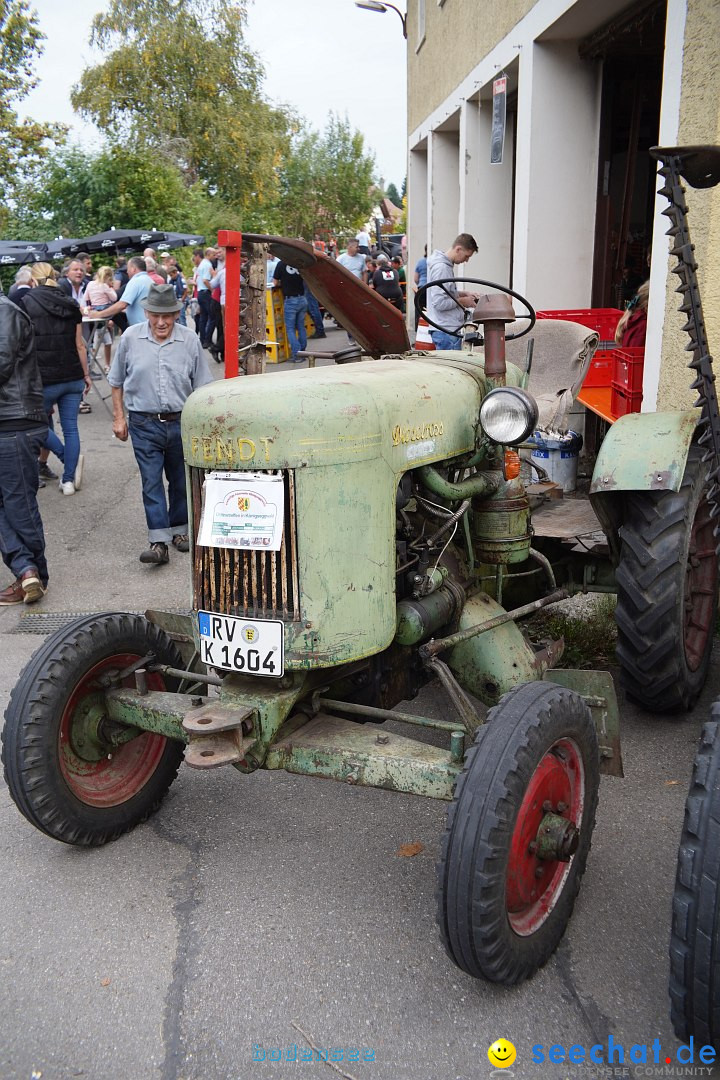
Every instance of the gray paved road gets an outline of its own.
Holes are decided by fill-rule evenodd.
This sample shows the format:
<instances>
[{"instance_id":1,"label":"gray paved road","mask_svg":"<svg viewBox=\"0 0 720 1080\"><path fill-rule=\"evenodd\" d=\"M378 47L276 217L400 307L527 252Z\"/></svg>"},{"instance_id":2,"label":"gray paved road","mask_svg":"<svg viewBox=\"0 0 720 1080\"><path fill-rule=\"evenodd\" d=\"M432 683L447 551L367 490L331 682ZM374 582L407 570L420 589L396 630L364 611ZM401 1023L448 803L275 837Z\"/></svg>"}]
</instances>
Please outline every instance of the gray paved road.
<instances>
[{"instance_id":1,"label":"gray paved road","mask_svg":"<svg viewBox=\"0 0 720 1080\"><path fill-rule=\"evenodd\" d=\"M4 915L0 951L0 1078L10 1080L124 1077L128 1080L232 1080L245 1077L326 1080L339 1074L324 1063L271 1061L272 1049L307 1051L306 1035L318 1046L373 1050L374 1062L344 1061L339 1067L356 1080L449 1080L496 1076L557 1078L606 1076L606 1070L531 1063L530 1046L605 1043L609 1036L627 1048L659 1038L664 1052L675 1054L666 999L669 912L678 836L696 734L720 683L716 673L696 713L676 721L655 719L623 706L626 780L604 780L593 849L571 927L556 956L531 983L510 991L474 982L454 968L442 951L434 921L435 864L446 807L416 798L269 773L243 777L228 769L200 775L184 768L157 816L128 836L100 850L80 851L57 844L33 829L17 812L3 784L0 790L0 908ZM132 451L111 438L108 419L95 398L94 413L79 420L88 461L85 487L72 499L48 487L41 495L53 581L41 610L63 612L188 604L188 557L173 552L169 568L145 568L136 559L146 540ZM41 638L16 632L21 611L0 610L0 706ZM486 1055L488 1045L502 1035L517 1046L513 1068L493 1072ZM397 857L397 849L407 841L420 841L425 849L414 858ZM443 708L431 689L422 707Z\"/></svg>"}]
</instances>

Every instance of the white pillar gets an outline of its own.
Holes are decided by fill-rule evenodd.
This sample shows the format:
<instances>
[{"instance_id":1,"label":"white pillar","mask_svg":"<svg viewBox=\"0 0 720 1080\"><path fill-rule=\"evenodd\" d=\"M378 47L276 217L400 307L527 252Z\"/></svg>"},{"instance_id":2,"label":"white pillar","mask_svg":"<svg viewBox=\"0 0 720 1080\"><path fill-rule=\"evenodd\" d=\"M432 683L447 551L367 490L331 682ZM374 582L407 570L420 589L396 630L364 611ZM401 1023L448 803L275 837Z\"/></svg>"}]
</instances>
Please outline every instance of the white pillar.
<instances>
[{"instance_id":1,"label":"white pillar","mask_svg":"<svg viewBox=\"0 0 720 1080\"><path fill-rule=\"evenodd\" d=\"M451 244L458 232L460 205L459 140L457 131L433 131L430 137L430 156L429 160L430 182L430 225L429 250L435 249L446 250Z\"/></svg>"},{"instance_id":2,"label":"white pillar","mask_svg":"<svg viewBox=\"0 0 720 1080\"><path fill-rule=\"evenodd\" d=\"M591 294L596 206L601 82L599 71L579 58L575 42L533 43L520 53L517 153L518 184L516 194L514 280L516 289L526 294L536 308L589 308Z\"/></svg>"},{"instance_id":3,"label":"white pillar","mask_svg":"<svg viewBox=\"0 0 720 1080\"><path fill-rule=\"evenodd\" d=\"M418 259L422 256L430 234L429 207L430 203L428 187L429 175L427 146L412 149L409 155L408 178L408 207L412 208L412 213L408 213L408 232L407 237L408 259L406 268L407 290L407 320L409 328L414 328L414 272ZM409 336L413 341L413 332Z\"/></svg>"},{"instance_id":4,"label":"white pillar","mask_svg":"<svg viewBox=\"0 0 720 1080\"><path fill-rule=\"evenodd\" d=\"M492 103L472 100L464 103L461 115L460 140L461 179L460 230L472 233L478 244L480 252L469 261L464 272L473 276L510 285L511 227L513 168L514 114L507 114L505 145L502 164L490 164L490 145L492 118Z\"/></svg>"}]
</instances>

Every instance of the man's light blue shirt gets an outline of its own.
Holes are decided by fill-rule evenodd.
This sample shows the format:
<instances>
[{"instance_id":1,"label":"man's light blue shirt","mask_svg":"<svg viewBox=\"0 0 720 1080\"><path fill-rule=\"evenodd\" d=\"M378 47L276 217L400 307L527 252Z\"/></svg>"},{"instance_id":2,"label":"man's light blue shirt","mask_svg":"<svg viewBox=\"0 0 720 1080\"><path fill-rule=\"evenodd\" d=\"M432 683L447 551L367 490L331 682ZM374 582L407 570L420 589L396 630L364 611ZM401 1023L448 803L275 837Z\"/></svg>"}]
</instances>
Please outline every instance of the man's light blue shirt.
<instances>
[{"instance_id":1,"label":"man's light blue shirt","mask_svg":"<svg viewBox=\"0 0 720 1080\"><path fill-rule=\"evenodd\" d=\"M181 411L185 402L194 389L213 381L199 339L195 333L176 322L169 338L161 343L152 338L149 322L129 327L121 337L108 376L110 386L123 388L124 402L129 412L167 413Z\"/></svg>"},{"instance_id":2,"label":"man's light blue shirt","mask_svg":"<svg viewBox=\"0 0 720 1080\"><path fill-rule=\"evenodd\" d=\"M207 289L208 285L204 283L212 279L214 272L211 262L207 259L203 259L198 265L196 275L197 291L199 292Z\"/></svg>"},{"instance_id":3,"label":"man's light blue shirt","mask_svg":"<svg viewBox=\"0 0 720 1080\"><path fill-rule=\"evenodd\" d=\"M120 300L128 305L125 314L130 325L146 322L146 314L141 302L146 298L153 283L147 272L141 271L131 276Z\"/></svg>"}]
</instances>

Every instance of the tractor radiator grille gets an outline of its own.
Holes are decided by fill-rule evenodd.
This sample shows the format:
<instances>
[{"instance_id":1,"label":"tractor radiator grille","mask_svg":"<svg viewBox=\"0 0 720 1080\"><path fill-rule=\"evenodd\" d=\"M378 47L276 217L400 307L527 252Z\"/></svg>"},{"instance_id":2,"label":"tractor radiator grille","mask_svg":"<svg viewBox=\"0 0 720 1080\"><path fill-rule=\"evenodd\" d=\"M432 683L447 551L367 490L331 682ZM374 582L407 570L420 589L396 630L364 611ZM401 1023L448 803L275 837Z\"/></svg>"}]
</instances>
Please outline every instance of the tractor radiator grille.
<instances>
[{"instance_id":1,"label":"tractor radiator grille","mask_svg":"<svg viewBox=\"0 0 720 1080\"><path fill-rule=\"evenodd\" d=\"M294 473L286 470L283 474L285 502L282 546L279 551L245 551L194 546L193 592L195 608L232 615L300 621ZM202 505L202 490L206 470L190 467L194 535L196 540L199 533Z\"/></svg>"}]
</instances>

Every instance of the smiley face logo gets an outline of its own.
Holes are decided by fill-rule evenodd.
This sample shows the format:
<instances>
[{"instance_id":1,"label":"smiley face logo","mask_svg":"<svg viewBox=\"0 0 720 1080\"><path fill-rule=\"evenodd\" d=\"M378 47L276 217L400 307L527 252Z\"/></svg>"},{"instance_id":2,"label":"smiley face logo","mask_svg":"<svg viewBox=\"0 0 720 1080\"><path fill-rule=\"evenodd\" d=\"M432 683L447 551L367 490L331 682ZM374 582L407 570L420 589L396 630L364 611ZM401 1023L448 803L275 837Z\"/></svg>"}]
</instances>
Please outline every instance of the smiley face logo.
<instances>
[{"instance_id":1,"label":"smiley face logo","mask_svg":"<svg viewBox=\"0 0 720 1080\"><path fill-rule=\"evenodd\" d=\"M513 1044L507 1040L502 1038L495 1041L488 1049L488 1058L491 1064L498 1068L506 1068L513 1064L516 1058L516 1050Z\"/></svg>"}]
</instances>

